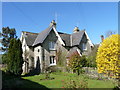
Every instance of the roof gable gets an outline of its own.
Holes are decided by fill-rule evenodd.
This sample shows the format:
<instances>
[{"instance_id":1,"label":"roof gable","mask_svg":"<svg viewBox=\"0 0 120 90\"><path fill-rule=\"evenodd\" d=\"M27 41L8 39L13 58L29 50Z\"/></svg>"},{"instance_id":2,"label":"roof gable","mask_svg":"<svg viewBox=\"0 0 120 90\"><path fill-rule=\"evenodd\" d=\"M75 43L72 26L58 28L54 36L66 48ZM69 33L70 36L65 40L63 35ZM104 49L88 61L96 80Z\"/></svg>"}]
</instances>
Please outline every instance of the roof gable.
<instances>
[{"instance_id":1,"label":"roof gable","mask_svg":"<svg viewBox=\"0 0 120 90\"><path fill-rule=\"evenodd\" d=\"M58 32L60 36L65 44L65 46L70 46L71 45L70 40L70 36L72 35L69 34Z\"/></svg>"},{"instance_id":2,"label":"roof gable","mask_svg":"<svg viewBox=\"0 0 120 90\"><path fill-rule=\"evenodd\" d=\"M80 31L76 33L71 34L71 43L72 45L70 46L79 45L79 43L80 43L85 32L85 30L81 30L83 31Z\"/></svg>"},{"instance_id":3,"label":"roof gable","mask_svg":"<svg viewBox=\"0 0 120 90\"><path fill-rule=\"evenodd\" d=\"M21 39L19 40L23 41L24 38L26 42L26 43L28 46L32 46L32 45L34 42L38 34L39 33L34 33L30 32L22 31Z\"/></svg>"},{"instance_id":4,"label":"roof gable","mask_svg":"<svg viewBox=\"0 0 120 90\"><path fill-rule=\"evenodd\" d=\"M51 30L53 30L58 38L58 40L62 43L60 44L65 45L58 33L55 28L53 24L52 26L50 26L46 29L38 34L38 35L35 41L32 46L34 46L38 44L43 43L43 42L49 34Z\"/></svg>"}]
</instances>

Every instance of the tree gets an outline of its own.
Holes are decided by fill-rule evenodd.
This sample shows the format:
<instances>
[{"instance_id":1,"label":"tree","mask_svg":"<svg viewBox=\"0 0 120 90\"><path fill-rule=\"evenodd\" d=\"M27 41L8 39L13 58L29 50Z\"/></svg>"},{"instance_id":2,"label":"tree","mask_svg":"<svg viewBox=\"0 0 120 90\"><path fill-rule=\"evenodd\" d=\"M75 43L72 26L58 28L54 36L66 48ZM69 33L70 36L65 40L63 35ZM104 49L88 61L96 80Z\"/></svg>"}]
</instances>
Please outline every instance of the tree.
<instances>
[{"instance_id":1,"label":"tree","mask_svg":"<svg viewBox=\"0 0 120 90\"><path fill-rule=\"evenodd\" d=\"M115 34L115 32L111 30L108 30L106 33L106 37L108 37L114 34Z\"/></svg>"},{"instance_id":2,"label":"tree","mask_svg":"<svg viewBox=\"0 0 120 90\"><path fill-rule=\"evenodd\" d=\"M93 46L95 47L91 49L93 50L88 54L87 59L87 66L90 67L96 67L96 60L97 52L99 45L100 44L97 44Z\"/></svg>"},{"instance_id":3,"label":"tree","mask_svg":"<svg viewBox=\"0 0 120 90\"><path fill-rule=\"evenodd\" d=\"M7 65L7 70L11 73L15 75L21 75L22 71L23 58L22 57L22 45L19 39L14 39L16 38L12 39L11 38L10 44L8 50L6 63Z\"/></svg>"},{"instance_id":4,"label":"tree","mask_svg":"<svg viewBox=\"0 0 120 90\"><path fill-rule=\"evenodd\" d=\"M2 51L7 51L8 47L9 47L10 41L12 38L17 38L16 34L16 30L13 28L10 29L9 27L3 27L2 29L2 33L1 31L0 36L2 36L2 38L1 43L3 47L2 46Z\"/></svg>"},{"instance_id":5,"label":"tree","mask_svg":"<svg viewBox=\"0 0 120 90\"><path fill-rule=\"evenodd\" d=\"M96 61L97 63L98 73L102 73L106 74L110 77L114 77L112 76L116 77L119 81L119 82L120 83L120 44L118 40L120 39L120 35L116 34L117 35L112 35L105 39L103 41L99 47L98 49ZM119 87L120 85L120 84L119 84Z\"/></svg>"},{"instance_id":6,"label":"tree","mask_svg":"<svg viewBox=\"0 0 120 90\"><path fill-rule=\"evenodd\" d=\"M81 63L80 56L77 52L75 52L70 56L69 60L68 65L73 71L73 72L77 72L78 76L80 74L80 70L82 67Z\"/></svg>"},{"instance_id":7,"label":"tree","mask_svg":"<svg viewBox=\"0 0 120 90\"><path fill-rule=\"evenodd\" d=\"M57 65L61 66L65 66L66 64L66 52L64 52L59 48L56 53L56 55Z\"/></svg>"}]
</instances>

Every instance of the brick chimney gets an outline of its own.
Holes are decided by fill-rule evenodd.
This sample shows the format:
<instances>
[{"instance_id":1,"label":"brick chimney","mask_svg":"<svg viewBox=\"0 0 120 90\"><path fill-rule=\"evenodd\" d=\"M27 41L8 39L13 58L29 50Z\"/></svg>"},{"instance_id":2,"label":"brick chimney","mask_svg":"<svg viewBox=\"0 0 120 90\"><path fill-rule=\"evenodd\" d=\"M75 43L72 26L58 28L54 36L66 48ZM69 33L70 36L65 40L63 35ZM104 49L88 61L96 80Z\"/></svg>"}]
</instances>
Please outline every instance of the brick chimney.
<instances>
[{"instance_id":1,"label":"brick chimney","mask_svg":"<svg viewBox=\"0 0 120 90\"><path fill-rule=\"evenodd\" d=\"M103 43L104 38L103 34L102 36L101 34L101 40Z\"/></svg>"},{"instance_id":2,"label":"brick chimney","mask_svg":"<svg viewBox=\"0 0 120 90\"><path fill-rule=\"evenodd\" d=\"M73 33L76 33L80 31L78 27L76 26L73 31Z\"/></svg>"},{"instance_id":3,"label":"brick chimney","mask_svg":"<svg viewBox=\"0 0 120 90\"><path fill-rule=\"evenodd\" d=\"M52 20L50 24L51 27L53 24L56 29L56 24L55 20Z\"/></svg>"}]
</instances>

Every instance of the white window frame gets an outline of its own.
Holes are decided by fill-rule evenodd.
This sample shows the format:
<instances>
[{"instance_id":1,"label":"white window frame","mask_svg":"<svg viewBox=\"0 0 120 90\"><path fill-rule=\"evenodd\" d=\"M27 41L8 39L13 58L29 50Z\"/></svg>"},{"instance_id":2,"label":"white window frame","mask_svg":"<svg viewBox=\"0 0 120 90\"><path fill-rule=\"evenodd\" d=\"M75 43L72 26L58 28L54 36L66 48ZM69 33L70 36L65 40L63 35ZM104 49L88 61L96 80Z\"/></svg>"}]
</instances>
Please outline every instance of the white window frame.
<instances>
[{"instance_id":1,"label":"white window frame","mask_svg":"<svg viewBox=\"0 0 120 90\"><path fill-rule=\"evenodd\" d=\"M50 66L55 65L56 65L56 61L55 56L50 56Z\"/></svg>"},{"instance_id":2,"label":"white window frame","mask_svg":"<svg viewBox=\"0 0 120 90\"><path fill-rule=\"evenodd\" d=\"M51 41L49 43L49 50L55 50L55 42Z\"/></svg>"},{"instance_id":3,"label":"white window frame","mask_svg":"<svg viewBox=\"0 0 120 90\"><path fill-rule=\"evenodd\" d=\"M82 43L82 48L83 50L87 50L87 44L86 43Z\"/></svg>"}]
</instances>

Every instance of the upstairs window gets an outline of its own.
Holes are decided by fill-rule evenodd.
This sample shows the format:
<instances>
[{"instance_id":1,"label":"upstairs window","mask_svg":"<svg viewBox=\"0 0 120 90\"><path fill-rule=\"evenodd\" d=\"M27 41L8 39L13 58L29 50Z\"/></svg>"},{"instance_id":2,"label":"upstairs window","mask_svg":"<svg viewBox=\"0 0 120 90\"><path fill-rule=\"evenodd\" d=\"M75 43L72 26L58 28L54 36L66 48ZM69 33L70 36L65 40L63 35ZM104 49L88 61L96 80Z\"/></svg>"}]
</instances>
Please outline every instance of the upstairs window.
<instances>
[{"instance_id":1,"label":"upstairs window","mask_svg":"<svg viewBox=\"0 0 120 90\"><path fill-rule=\"evenodd\" d=\"M82 43L82 48L83 50L87 50L87 47L86 43Z\"/></svg>"},{"instance_id":2,"label":"upstairs window","mask_svg":"<svg viewBox=\"0 0 120 90\"><path fill-rule=\"evenodd\" d=\"M51 50L55 50L55 42L51 41L50 43L49 41L49 49Z\"/></svg>"}]
</instances>

